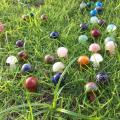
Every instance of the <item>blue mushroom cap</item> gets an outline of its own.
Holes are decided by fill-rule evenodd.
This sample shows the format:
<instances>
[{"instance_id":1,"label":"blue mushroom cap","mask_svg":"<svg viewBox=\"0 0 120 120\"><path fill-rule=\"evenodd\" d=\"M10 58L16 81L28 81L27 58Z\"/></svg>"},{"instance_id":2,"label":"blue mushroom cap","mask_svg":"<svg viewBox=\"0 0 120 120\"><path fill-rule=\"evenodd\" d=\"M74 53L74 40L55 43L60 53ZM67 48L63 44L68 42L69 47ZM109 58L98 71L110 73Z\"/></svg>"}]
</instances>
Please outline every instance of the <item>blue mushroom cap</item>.
<instances>
[{"instance_id":1,"label":"blue mushroom cap","mask_svg":"<svg viewBox=\"0 0 120 120\"><path fill-rule=\"evenodd\" d=\"M97 82L100 83L104 84L108 82L108 74L105 72L101 72L97 74L96 79Z\"/></svg>"},{"instance_id":2,"label":"blue mushroom cap","mask_svg":"<svg viewBox=\"0 0 120 120\"><path fill-rule=\"evenodd\" d=\"M32 67L30 64L24 64L22 67L22 72L27 72L31 71Z\"/></svg>"},{"instance_id":3,"label":"blue mushroom cap","mask_svg":"<svg viewBox=\"0 0 120 120\"><path fill-rule=\"evenodd\" d=\"M54 84L55 86L57 84L62 74L63 73L57 73L53 76L52 81ZM62 85L64 82L64 77L61 82Z\"/></svg>"},{"instance_id":4,"label":"blue mushroom cap","mask_svg":"<svg viewBox=\"0 0 120 120\"><path fill-rule=\"evenodd\" d=\"M99 2L95 2L97 3L95 4L97 8L98 6L101 7L103 6L103 3L98 1Z\"/></svg>"},{"instance_id":5,"label":"blue mushroom cap","mask_svg":"<svg viewBox=\"0 0 120 120\"><path fill-rule=\"evenodd\" d=\"M51 32L50 34L50 38L51 38L55 39L59 37L59 33L57 32Z\"/></svg>"},{"instance_id":6,"label":"blue mushroom cap","mask_svg":"<svg viewBox=\"0 0 120 120\"><path fill-rule=\"evenodd\" d=\"M97 14L97 10L93 9L95 10L91 10L90 13L91 16L96 16Z\"/></svg>"}]
</instances>

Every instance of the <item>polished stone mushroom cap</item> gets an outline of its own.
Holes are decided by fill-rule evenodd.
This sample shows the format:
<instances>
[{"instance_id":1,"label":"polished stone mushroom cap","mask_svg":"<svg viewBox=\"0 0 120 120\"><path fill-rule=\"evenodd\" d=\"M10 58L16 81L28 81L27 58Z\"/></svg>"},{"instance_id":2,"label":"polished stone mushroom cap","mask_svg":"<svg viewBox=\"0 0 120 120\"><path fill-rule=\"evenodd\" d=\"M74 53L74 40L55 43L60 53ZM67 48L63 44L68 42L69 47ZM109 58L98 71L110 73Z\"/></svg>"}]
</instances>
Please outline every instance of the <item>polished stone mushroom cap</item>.
<instances>
[{"instance_id":1,"label":"polished stone mushroom cap","mask_svg":"<svg viewBox=\"0 0 120 120\"><path fill-rule=\"evenodd\" d=\"M93 82L88 82L85 86L85 92L90 93L88 92L93 92L98 90L97 84Z\"/></svg>"},{"instance_id":2,"label":"polished stone mushroom cap","mask_svg":"<svg viewBox=\"0 0 120 120\"><path fill-rule=\"evenodd\" d=\"M16 64L18 61L16 57L14 56L9 56L6 61L7 64L12 65Z\"/></svg>"},{"instance_id":3,"label":"polished stone mushroom cap","mask_svg":"<svg viewBox=\"0 0 120 120\"><path fill-rule=\"evenodd\" d=\"M105 50L107 50L112 54L114 54L115 50L117 46L117 44L113 41L107 41L109 42L105 43Z\"/></svg>"},{"instance_id":4,"label":"polished stone mushroom cap","mask_svg":"<svg viewBox=\"0 0 120 120\"><path fill-rule=\"evenodd\" d=\"M56 62L53 66L53 72L58 72L62 73L65 67L65 65L61 62Z\"/></svg>"},{"instance_id":5,"label":"polished stone mushroom cap","mask_svg":"<svg viewBox=\"0 0 120 120\"><path fill-rule=\"evenodd\" d=\"M104 41L105 44L110 41L114 41L116 40L112 37L106 37Z\"/></svg>"},{"instance_id":6,"label":"polished stone mushroom cap","mask_svg":"<svg viewBox=\"0 0 120 120\"><path fill-rule=\"evenodd\" d=\"M83 9L87 7L87 5L83 0L80 4L80 9Z\"/></svg>"},{"instance_id":7,"label":"polished stone mushroom cap","mask_svg":"<svg viewBox=\"0 0 120 120\"><path fill-rule=\"evenodd\" d=\"M80 35L78 39L79 44L80 43L84 43L88 41L88 39L87 35Z\"/></svg>"},{"instance_id":8,"label":"polished stone mushroom cap","mask_svg":"<svg viewBox=\"0 0 120 120\"><path fill-rule=\"evenodd\" d=\"M90 57L90 61L93 62L98 63L103 61L103 56L102 58L101 54L97 53L95 53Z\"/></svg>"},{"instance_id":9,"label":"polished stone mushroom cap","mask_svg":"<svg viewBox=\"0 0 120 120\"><path fill-rule=\"evenodd\" d=\"M68 49L64 47L60 47L57 49L57 53L58 57L67 57L68 53Z\"/></svg>"},{"instance_id":10,"label":"polished stone mushroom cap","mask_svg":"<svg viewBox=\"0 0 120 120\"><path fill-rule=\"evenodd\" d=\"M100 45L96 43L94 43L89 46L89 51L96 53L97 52L101 50Z\"/></svg>"},{"instance_id":11,"label":"polished stone mushroom cap","mask_svg":"<svg viewBox=\"0 0 120 120\"><path fill-rule=\"evenodd\" d=\"M95 16L94 16L90 18L90 23L93 24L98 24L99 19Z\"/></svg>"},{"instance_id":12,"label":"polished stone mushroom cap","mask_svg":"<svg viewBox=\"0 0 120 120\"><path fill-rule=\"evenodd\" d=\"M109 24L107 27L107 32L114 32L117 28L117 26L113 24Z\"/></svg>"}]
</instances>

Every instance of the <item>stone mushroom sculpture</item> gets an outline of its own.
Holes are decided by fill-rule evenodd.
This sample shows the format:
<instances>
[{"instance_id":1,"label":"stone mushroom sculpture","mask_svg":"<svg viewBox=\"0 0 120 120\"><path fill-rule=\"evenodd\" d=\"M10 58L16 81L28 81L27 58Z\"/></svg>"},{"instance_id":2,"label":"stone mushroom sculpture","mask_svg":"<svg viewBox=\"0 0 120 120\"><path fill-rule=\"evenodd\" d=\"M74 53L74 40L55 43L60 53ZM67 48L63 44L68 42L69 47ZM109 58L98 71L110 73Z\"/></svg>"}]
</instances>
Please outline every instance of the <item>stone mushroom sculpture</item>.
<instances>
[{"instance_id":1,"label":"stone mushroom sculpture","mask_svg":"<svg viewBox=\"0 0 120 120\"><path fill-rule=\"evenodd\" d=\"M100 62L104 61L103 60L103 56L102 58L101 54L97 53L95 53L90 57L90 61L93 62L93 66L94 68L98 68L100 66Z\"/></svg>"},{"instance_id":2,"label":"stone mushroom sculpture","mask_svg":"<svg viewBox=\"0 0 120 120\"><path fill-rule=\"evenodd\" d=\"M58 85L57 84L59 81L62 74L63 73L57 73L52 77L52 81L54 85ZM64 85L64 82L65 78L62 78L61 83L60 85Z\"/></svg>"},{"instance_id":3,"label":"stone mushroom sculpture","mask_svg":"<svg viewBox=\"0 0 120 120\"><path fill-rule=\"evenodd\" d=\"M45 55L44 59L45 63L50 64L54 63L55 61L55 57L52 55L48 54L46 55Z\"/></svg>"},{"instance_id":4,"label":"stone mushroom sculpture","mask_svg":"<svg viewBox=\"0 0 120 120\"><path fill-rule=\"evenodd\" d=\"M85 35L80 35L78 39L78 42L83 44L87 42L88 41L88 37Z\"/></svg>"},{"instance_id":5,"label":"stone mushroom sculpture","mask_svg":"<svg viewBox=\"0 0 120 120\"><path fill-rule=\"evenodd\" d=\"M81 25L80 23L80 28L81 30L85 30L88 29L88 25L86 23L82 23Z\"/></svg>"},{"instance_id":6,"label":"stone mushroom sculpture","mask_svg":"<svg viewBox=\"0 0 120 120\"><path fill-rule=\"evenodd\" d=\"M92 53L96 53L101 50L100 45L96 43L94 43L89 46L89 51L94 52Z\"/></svg>"},{"instance_id":7,"label":"stone mushroom sculpture","mask_svg":"<svg viewBox=\"0 0 120 120\"><path fill-rule=\"evenodd\" d=\"M36 77L30 76L32 77L29 77L25 80L24 85L24 86L29 92L33 92L37 89L38 83L38 79Z\"/></svg>"},{"instance_id":8,"label":"stone mushroom sculpture","mask_svg":"<svg viewBox=\"0 0 120 120\"><path fill-rule=\"evenodd\" d=\"M90 18L90 23L93 24L98 24L99 19L95 16L94 16Z\"/></svg>"},{"instance_id":9,"label":"stone mushroom sculpture","mask_svg":"<svg viewBox=\"0 0 120 120\"><path fill-rule=\"evenodd\" d=\"M59 37L59 33L54 31L50 33L50 38L55 39L57 39Z\"/></svg>"},{"instance_id":10,"label":"stone mushroom sculpture","mask_svg":"<svg viewBox=\"0 0 120 120\"><path fill-rule=\"evenodd\" d=\"M16 46L20 48L23 47L24 47L25 44L23 40L20 40L16 41Z\"/></svg>"},{"instance_id":11,"label":"stone mushroom sculpture","mask_svg":"<svg viewBox=\"0 0 120 120\"><path fill-rule=\"evenodd\" d=\"M107 73L105 72L99 72L96 76L96 82L99 84L107 84L108 82L108 78L109 78Z\"/></svg>"},{"instance_id":12,"label":"stone mushroom sculpture","mask_svg":"<svg viewBox=\"0 0 120 120\"><path fill-rule=\"evenodd\" d=\"M115 41L115 39L114 38L110 36L111 37L106 37L104 41L105 44L110 41Z\"/></svg>"},{"instance_id":13,"label":"stone mushroom sculpture","mask_svg":"<svg viewBox=\"0 0 120 120\"><path fill-rule=\"evenodd\" d=\"M99 19L98 21L98 25L102 26L105 25L106 25L106 21L103 19Z\"/></svg>"},{"instance_id":14,"label":"stone mushroom sculpture","mask_svg":"<svg viewBox=\"0 0 120 120\"><path fill-rule=\"evenodd\" d=\"M20 61L26 61L28 59L28 55L26 51L22 51L18 52L18 57Z\"/></svg>"},{"instance_id":15,"label":"stone mushroom sculpture","mask_svg":"<svg viewBox=\"0 0 120 120\"><path fill-rule=\"evenodd\" d=\"M56 62L53 66L53 72L57 72L62 73L65 67L65 65L61 62Z\"/></svg>"},{"instance_id":16,"label":"stone mushroom sculpture","mask_svg":"<svg viewBox=\"0 0 120 120\"><path fill-rule=\"evenodd\" d=\"M80 4L80 10L82 10L86 8L87 6L87 5L83 0Z\"/></svg>"},{"instance_id":17,"label":"stone mushroom sculpture","mask_svg":"<svg viewBox=\"0 0 120 120\"><path fill-rule=\"evenodd\" d=\"M91 32L92 37L97 38L100 36L100 31L97 29L93 29Z\"/></svg>"},{"instance_id":18,"label":"stone mushroom sculpture","mask_svg":"<svg viewBox=\"0 0 120 120\"><path fill-rule=\"evenodd\" d=\"M27 63L25 64L23 64L21 70L23 73L29 72L32 71L32 67L31 64Z\"/></svg>"},{"instance_id":19,"label":"stone mushroom sculpture","mask_svg":"<svg viewBox=\"0 0 120 120\"><path fill-rule=\"evenodd\" d=\"M80 67L87 66L89 63L89 57L85 55L81 56L80 56L77 61L80 66Z\"/></svg>"},{"instance_id":20,"label":"stone mushroom sculpture","mask_svg":"<svg viewBox=\"0 0 120 120\"><path fill-rule=\"evenodd\" d=\"M16 57L14 56L9 56L6 61L6 65L7 63L10 67L10 69L12 69L16 68L16 64L18 61Z\"/></svg>"},{"instance_id":21,"label":"stone mushroom sculpture","mask_svg":"<svg viewBox=\"0 0 120 120\"><path fill-rule=\"evenodd\" d=\"M98 87L97 87L96 83L92 82L88 82L85 86L85 92L87 93L93 91L97 91Z\"/></svg>"},{"instance_id":22,"label":"stone mushroom sculpture","mask_svg":"<svg viewBox=\"0 0 120 120\"><path fill-rule=\"evenodd\" d=\"M48 16L46 14L42 14L41 16L41 20L46 21L48 20Z\"/></svg>"},{"instance_id":23,"label":"stone mushroom sculpture","mask_svg":"<svg viewBox=\"0 0 120 120\"><path fill-rule=\"evenodd\" d=\"M115 54L115 50L117 46L117 44L113 41L109 41L105 43L105 50L109 51L110 55L111 55Z\"/></svg>"},{"instance_id":24,"label":"stone mushroom sculpture","mask_svg":"<svg viewBox=\"0 0 120 120\"><path fill-rule=\"evenodd\" d=\"M66 58L68 55L68 49L64 47L60 47L57 49L57 53L58 57L62 57Z\"/></svg>"},{"instance_id":25,"label":"stone mushroom sculpture","mask_svg":"<svg viewBox=\"0 0 120 120\"><path fill-rule=\"evenodd\" d=\"M107 32L112 32L116 31L117 28L116 25L112 24L109 24L107 27Z\"/></svg>"},{"instance_id":26,"label":"stone mushroom sculpture","mask_svg":"<svg viewBox=\"0 0 120 120\"><path fill-rule=\"evenodd\" d=\"M89 102L93 102L95 100L96 96L95 94L98 89L97 84L93 82L88 82L85 86L85 92L87 93L88 99L91 101Z\"/></svg>"}]
</instances>

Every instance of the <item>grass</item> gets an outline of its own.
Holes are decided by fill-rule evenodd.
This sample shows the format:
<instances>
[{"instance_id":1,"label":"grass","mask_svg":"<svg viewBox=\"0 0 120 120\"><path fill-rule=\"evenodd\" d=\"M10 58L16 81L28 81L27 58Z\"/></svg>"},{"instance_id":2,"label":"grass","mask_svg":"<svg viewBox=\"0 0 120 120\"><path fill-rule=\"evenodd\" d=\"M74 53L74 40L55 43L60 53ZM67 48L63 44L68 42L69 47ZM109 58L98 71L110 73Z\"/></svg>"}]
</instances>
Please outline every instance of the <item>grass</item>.
<instances>
[{"instance_id":1,"label":"grass","mask_svg":"<svg viewBox=\"0 0 120 120\"><path fill-rule=\"evenodd\" d=\"M111 35L106 32L106 27L102 27L96 26L102 33L101 37L97 40L94 40L90 35L90 30L95 27L95 26L89 25L89 29L85 32L80 30L79 25L82 21L88 23L90 18L89 13L86 9L82 15L79 10L79 5L82 0L46 0L44 5L41 7L34 7L34 1L29 1L25 4L24 0L20 2L12 0L0 0L0 19L5 25L5 31L2 33L0 33L0 73L0 120L80 120L120 120L120 67L119 69L120 64L119 46L114 57L110 57L105 51L104 46L104 39ZM55 87L51 81L51 77L55 74L52 71L52 65L46 65L44 62L44 56L47 54L56 54L56 49L60 46L66 46L69 50L69 55L68 59L57 59L57 61L61 61L67 66L62 76L66 75L66 83L63 87L59 87L59 84ZM101 54L103 55L104 59L100 67L97 71L93 69L91 64L86 70L80 70L79 66L76 63L76 58L81 55L86 55L90 56L92 54L88 50L88 46L95 41L100 44L102 48ZM118 45L120 45L119 26L120 28L120 17L119 12L120 4L119 0L114 1L112 0L104 0L104 13L97 17L104 18L107 22L107 24L113 23L117 25L118 29L116 34L112 34L115 38ZM103 87L99 87L99 92L96 100L92 103L89 102L84 91L84 84L90 81L95 82L95 76L98 71L106 71L110 77L110 81L109 85ZM9 55L13 55L17 56L17 53L23 49L28 52L29 56L27 63L31 63L34 68L35 68L33 72L25 74L21 74L20 70L23 63L17 63L17 69L13 71L9 71L8 67L5 64L5 60ZM24 80L31 75L35 76L39 78L39 86L36 93L30 93L24 89L23 84ZM78 35L85 34L89 36L89 42L84 46L78 43ZM21 18L21 16L31 12L35 13L35 17L28 22L24 22ZM56 40L49 39L49 34L53 31L57 31L60 33L60 37ZM26 43L24 48L16 48L15 43L18 39L23 39ZM40 16L43 12L48 15L48 21L44 22L40 20Z\"/></svg>"}]
</instances>

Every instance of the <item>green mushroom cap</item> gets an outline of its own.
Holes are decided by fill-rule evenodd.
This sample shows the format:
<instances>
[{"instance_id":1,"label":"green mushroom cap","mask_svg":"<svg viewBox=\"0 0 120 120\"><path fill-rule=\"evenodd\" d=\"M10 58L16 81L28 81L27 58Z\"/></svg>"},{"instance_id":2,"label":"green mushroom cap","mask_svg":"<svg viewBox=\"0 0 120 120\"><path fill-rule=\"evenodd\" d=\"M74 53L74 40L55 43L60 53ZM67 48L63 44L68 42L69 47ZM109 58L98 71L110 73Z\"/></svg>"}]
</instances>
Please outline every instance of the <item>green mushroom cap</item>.
<instances>
[{"instance_id":1,"label":"green mushroom cap","mask_svg":"<svg viewBox=\"0 0 120 120\"><path fill-rule=\"evenodd\" d=\"M98 87L97 87L96 83L92 82L88 82L85 86L85 92L86 92L89 93L87 92L97 91Z\"/></svg>"}]
</instances>

